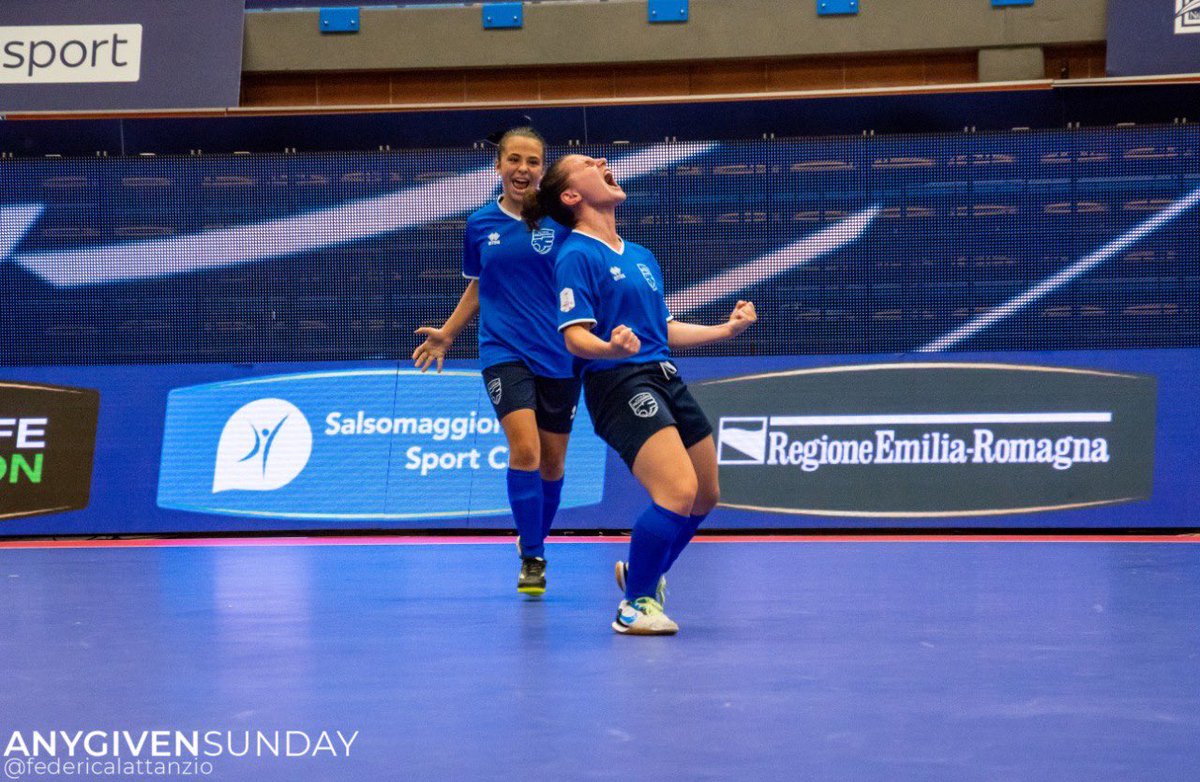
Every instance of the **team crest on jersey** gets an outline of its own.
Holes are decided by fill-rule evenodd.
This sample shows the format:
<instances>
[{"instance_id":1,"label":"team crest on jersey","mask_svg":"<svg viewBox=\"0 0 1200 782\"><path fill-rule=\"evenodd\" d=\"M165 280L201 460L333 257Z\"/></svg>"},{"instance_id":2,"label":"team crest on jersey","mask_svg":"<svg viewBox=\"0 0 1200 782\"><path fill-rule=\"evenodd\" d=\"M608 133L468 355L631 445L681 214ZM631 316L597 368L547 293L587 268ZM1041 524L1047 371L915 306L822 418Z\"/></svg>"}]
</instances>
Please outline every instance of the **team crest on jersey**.
<instances>
[{"instance_id":1,"label":"team crest on jersey","mask_svg":"<svg viewBox=\"0 0 1200 782\"><path fill-rule=\"evenodd\" d=\"M575 300L573 290L572 288L563 288L560 293L560 310L564 313L569 312L575 308Z\"/></svg>"},{"instance_id":2,"label":"team crest on jersey","mask_svg":"<svg viewBox=\"0 0 1200 782\"><path fill-rule=\"evenodd\" d=\"M555 235L553 229L547 228L541 228L532 232L531 237L531 245L538 253L544 255L550 252L554 245Z\"/></svg>"},{"instance_id":3,"label":"team crest on jersey","mask_svg":"<svg viewBox=\"0 0 1200 782\"><path fill-rule=\"evenodd\" d=\"M654 396L648 392L642 392L631 398L628 403L634 414L639 417L644 418L649 418L655 416L659 409L658 403Z\"/></svg>"},{"instance_id":4,"label":"team crest on jersey","mask_svg":"<svg viewBox=\"0 0 1200 782\"><path fill-rule=\"evenodd\" d=\"M491 401L493 405L498 405L502 396L502 382L500 378L492 378L487 384L487 390Z\"/></svg>"},{"instance_id":5,"label":"team crest on jersey","mask_svg":"<svg viewBox=\"0 0 1200 782\"><path fill-rule=\"evenodd\" d=\"M643 276L649 285L653 290L658 291L658 284L650 268L644 264L636 264L643 275Z\"/></svg>"}]
</instances>

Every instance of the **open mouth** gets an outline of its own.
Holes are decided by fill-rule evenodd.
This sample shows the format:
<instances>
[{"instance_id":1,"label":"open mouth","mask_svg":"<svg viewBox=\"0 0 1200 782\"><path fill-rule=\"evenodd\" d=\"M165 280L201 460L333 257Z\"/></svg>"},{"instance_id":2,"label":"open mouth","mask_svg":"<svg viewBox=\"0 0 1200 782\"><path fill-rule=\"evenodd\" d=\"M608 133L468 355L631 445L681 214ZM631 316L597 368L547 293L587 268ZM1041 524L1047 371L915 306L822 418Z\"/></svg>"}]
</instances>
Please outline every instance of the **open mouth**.
<instances>
[{"instance_id":1,"label":"open mouth","mask_svg":"<svg viewBox=\"0 0 1200 782\"><path fill-rule=\"evenodd\" d=\"M611 171L604 171L604 179L605 183L611 187L618 187L617 183Z\"/></svg>"},{"instance_id":2,"label":"open mouth","mask_svg":"<svg viewBox=\"0 0 1200 782\"><path fill-rule=\"evenodd\" d=\"M518 178L515 177L511 179L511 184L517 189L525 189L529 186L530 182L528 179Z\"/></svg>"}]
</instances>

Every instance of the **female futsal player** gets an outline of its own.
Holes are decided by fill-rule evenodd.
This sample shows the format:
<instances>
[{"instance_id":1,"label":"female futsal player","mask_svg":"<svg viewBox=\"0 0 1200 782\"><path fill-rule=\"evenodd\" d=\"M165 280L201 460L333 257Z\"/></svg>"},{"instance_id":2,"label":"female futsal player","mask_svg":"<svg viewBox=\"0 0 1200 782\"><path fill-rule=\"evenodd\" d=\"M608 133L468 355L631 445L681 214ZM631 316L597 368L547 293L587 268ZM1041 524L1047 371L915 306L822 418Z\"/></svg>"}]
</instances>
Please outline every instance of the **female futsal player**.
<instances>
[{"instance_id":1,"label":"female futsal player","mask_svg":"<svg viewBox=\"0 0 1200 782\"><path fill-rule=\"evenodd\" d=\"M568 350L581 360L585 394L597 433L616 451L650 494L653 504L634 522L628 563L617 562L617 578L625 593L611 627L621 634L663 635L676 633L679 627L663 613L664 575L719 499L717 460L711 427L670 361L672 348L688 348L737 336L757 319L753 303L739 301L726 323L712 327L673 321L664 301L662 273L654 255L643 247L623 240L616 231L615 208L627 198L602 159L570 154L552 165L536 193L527 193L523 213L529 226L538 226L546 216L573 229L560 250L556 266L560 328Z\"/></svg>"},{"instance_id":2,"label":"female futsal player","mask_svg":"<svg viewBox=\"0 0 1200 782\"><path fill-rule=\"evenodd\" d=\"M530 127L510 129L499 141L495 166L503 184L501 197L469 215L464 239L463 275L470 280L455 310L440 328L422 327L415 331L426 340L413 351L414 364L425 372L434 362L440 373L447 350L470 320L480 313L479 352L487 392L507 438L509 450L508 495L518 533L518 552L522 559L517 591L529 595L542 595L546 588L544 544L560 501L568 440L580 391L580 383L572 374L572 360L555 328L553 268L558 251L568 231L551 220L531 232L520 219L524 195L535 192L544 172L544 139Z\"/></svg>"}]
</instances>

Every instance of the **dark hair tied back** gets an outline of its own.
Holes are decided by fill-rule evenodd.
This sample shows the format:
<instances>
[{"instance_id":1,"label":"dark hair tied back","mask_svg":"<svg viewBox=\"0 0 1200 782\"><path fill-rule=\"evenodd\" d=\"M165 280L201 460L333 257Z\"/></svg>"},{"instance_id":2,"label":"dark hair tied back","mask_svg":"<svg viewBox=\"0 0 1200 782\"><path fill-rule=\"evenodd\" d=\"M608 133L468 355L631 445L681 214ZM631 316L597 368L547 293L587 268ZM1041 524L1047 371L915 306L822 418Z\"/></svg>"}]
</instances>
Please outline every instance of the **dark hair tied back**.
<instances>
[{"instance_id":1,"label":"dark hair tied back","mask_svg":"<svg viewBox=\"0 0 1200 782\"><path fill-rule=\"evenodd\" d=\"M567 186L568 175L561 157L546 173L541 181L540 188L535 192L526 192L522 209L522 217L530 230L536 230L543 218L548 217L569 228L573 228L577 220L572 210L562 203L561 196Z\"/></svg>"}]
</instances>

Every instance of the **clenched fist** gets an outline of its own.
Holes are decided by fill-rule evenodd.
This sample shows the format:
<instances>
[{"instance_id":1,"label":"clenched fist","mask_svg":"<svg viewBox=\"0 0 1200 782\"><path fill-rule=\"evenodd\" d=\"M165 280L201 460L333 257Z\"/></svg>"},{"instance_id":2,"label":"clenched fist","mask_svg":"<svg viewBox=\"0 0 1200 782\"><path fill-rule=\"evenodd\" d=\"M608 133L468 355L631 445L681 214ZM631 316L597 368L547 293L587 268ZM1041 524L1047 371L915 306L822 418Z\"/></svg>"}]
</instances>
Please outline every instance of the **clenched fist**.
<instances>
[{"instance_id":1,"label":"clenched fist","mask_svg":"<svg viewBox=\"0 0 1200 782\"><path fill-rule=\"evenodd\" d=\"M614 350L618 357L622 357L635 355L640 351L641 345L640 340L634 332L625 325L618 325L612 332L609 344Z\"/></svg>"}]
</instances>

